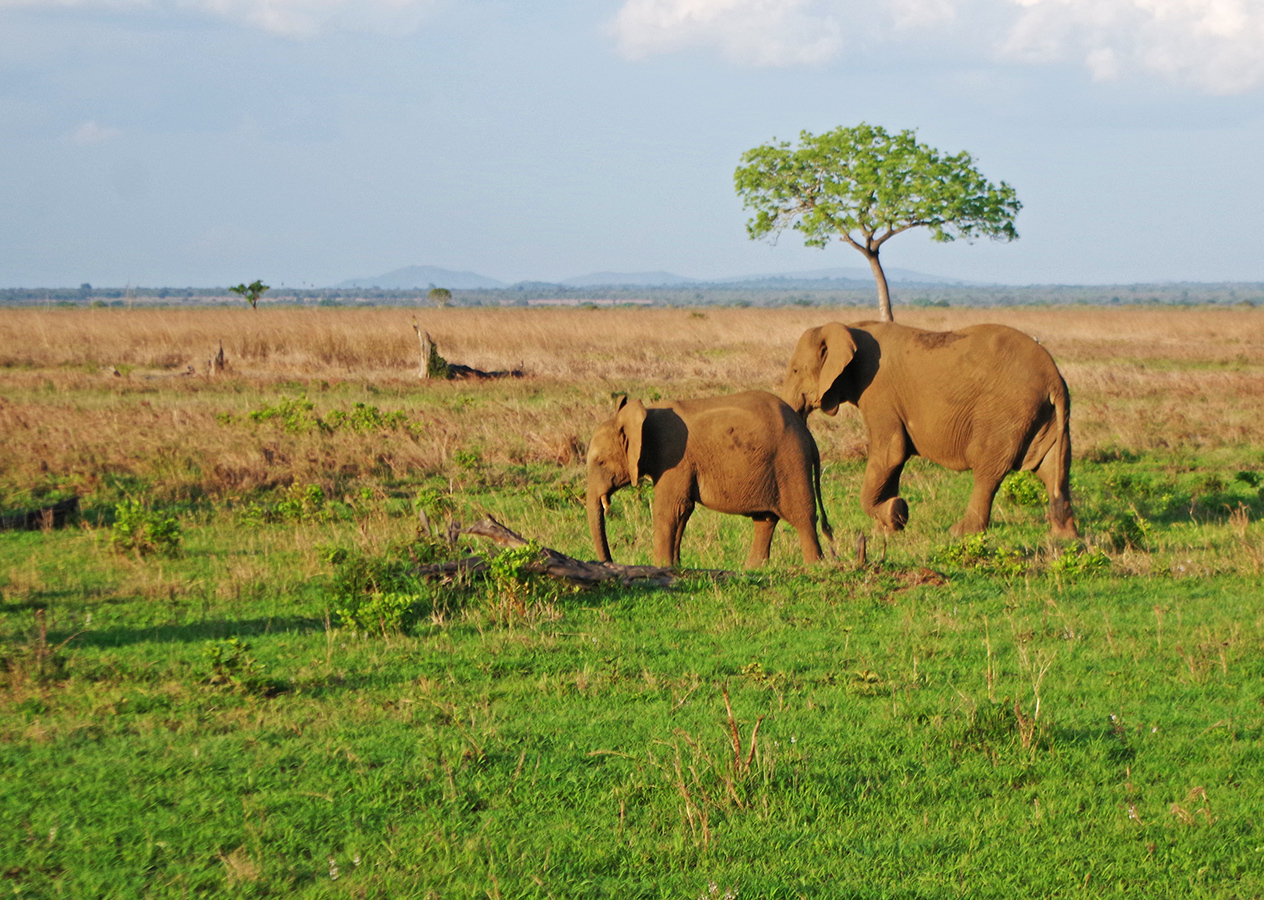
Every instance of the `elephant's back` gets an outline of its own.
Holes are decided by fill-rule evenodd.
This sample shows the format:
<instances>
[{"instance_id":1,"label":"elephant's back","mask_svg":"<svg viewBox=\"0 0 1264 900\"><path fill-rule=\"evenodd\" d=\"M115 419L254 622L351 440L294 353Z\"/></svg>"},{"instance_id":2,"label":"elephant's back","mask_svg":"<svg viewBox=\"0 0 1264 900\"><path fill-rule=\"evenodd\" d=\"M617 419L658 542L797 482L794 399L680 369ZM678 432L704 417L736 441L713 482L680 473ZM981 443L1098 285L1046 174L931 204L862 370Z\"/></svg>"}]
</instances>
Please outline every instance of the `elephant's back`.
<instances>
[{"instance_id":1,"label":"elephant's back","mask_svg":"<svg viewBox=\"0 0 1264 900\"><path fill-rule=\"evenodd\" d=\"M671 405L684 420L699 419L729 419L734 422L761 423L765 426L776 424L783 427L788 423L801 420L791 407L775 394L767 391L754 390L714 397L675 401Z\"/></svg>"}]
</instances>

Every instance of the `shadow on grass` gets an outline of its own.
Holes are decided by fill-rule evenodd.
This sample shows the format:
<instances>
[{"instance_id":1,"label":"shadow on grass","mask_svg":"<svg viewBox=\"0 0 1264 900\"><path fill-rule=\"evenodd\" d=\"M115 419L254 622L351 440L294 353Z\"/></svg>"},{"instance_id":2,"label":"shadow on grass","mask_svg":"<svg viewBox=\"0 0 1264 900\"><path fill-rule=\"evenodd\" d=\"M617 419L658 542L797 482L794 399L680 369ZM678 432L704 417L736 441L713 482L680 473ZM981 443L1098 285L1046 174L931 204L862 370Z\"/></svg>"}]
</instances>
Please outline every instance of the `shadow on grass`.
<instances>
[{"instance_id":1,"label":"shadow on grass","mask_svg":"<svg viewBox=\"0 0 1264 900\"><path fill-rule=\"evenodd\" d=\"M73 647L118 647L146 643L195 643L237 636L251 636L282 633L305 633L325 631L326 623L321 619L306 617L268 617L242 620L210 620L182 625L158 625L130 628L91 629L76 633L70 630L49 631L48 638L49 643L60 643L74 636Z\"/></svg>"}]
</instances>

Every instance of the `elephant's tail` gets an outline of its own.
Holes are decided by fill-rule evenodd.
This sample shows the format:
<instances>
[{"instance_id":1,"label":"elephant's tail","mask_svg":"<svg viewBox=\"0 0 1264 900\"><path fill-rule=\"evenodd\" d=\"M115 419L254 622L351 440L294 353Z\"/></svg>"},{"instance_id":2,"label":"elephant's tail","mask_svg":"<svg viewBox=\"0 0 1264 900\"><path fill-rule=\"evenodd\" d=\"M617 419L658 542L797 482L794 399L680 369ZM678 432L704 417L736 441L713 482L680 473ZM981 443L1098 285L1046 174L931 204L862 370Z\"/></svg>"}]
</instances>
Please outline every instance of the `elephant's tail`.
<instances>
[{"instance_id":1,"label":"elephant's tail","mask_svg":"<svg viewBox=\"0 0 1264 900\"><path fill-rule=\"evenodd\" d=\"M819 451L813 438L812 443L812 468L814 493L819 515L821 531L828 540L830 553L836 558L837 554L834 542L834 536L832 527L829 523L824 503L821 487L821 467Z\"/></svg>"},{"instance_id":2,"label":"elephant's tail","mask_svg":"<svg viewBox=\"0 0 1264 900\"><path fill-rule=\"evenodd\" d=\"M1072 513L1070 491L1071 442L1069 432L1070 398L1068 389L1064 380L1059 379L1060 390L1051 391L1050 399L1054 407L1056 437L1051 451L1054 455L1055 475L1053 482L1057 489L1050 495L1050 520L1055 532L1071 537L1077 534Z\"/></svg>"}]
</instances>

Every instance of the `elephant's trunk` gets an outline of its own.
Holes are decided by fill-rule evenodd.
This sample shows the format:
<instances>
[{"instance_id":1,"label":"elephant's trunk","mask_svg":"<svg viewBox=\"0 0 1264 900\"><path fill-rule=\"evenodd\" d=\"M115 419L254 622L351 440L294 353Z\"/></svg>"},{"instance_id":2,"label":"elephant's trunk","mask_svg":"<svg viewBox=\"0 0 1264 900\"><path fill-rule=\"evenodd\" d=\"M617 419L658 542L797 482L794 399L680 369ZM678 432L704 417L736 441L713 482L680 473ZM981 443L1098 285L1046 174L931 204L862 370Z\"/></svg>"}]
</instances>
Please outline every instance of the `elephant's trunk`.
<instances>
[{"instance_id":1,"label":"elephant's trunk","mask_svg":"<svg viewBox=\"0 0 1264 900\"><path fill-rule=\"evenodd\" d=\"M611 562L611 557L607 537L605 519L605 510L609 503L609 494L589 487L587 498L588 519L594 547L598 560L602 562Z\"/></svg>"}]
</instances>

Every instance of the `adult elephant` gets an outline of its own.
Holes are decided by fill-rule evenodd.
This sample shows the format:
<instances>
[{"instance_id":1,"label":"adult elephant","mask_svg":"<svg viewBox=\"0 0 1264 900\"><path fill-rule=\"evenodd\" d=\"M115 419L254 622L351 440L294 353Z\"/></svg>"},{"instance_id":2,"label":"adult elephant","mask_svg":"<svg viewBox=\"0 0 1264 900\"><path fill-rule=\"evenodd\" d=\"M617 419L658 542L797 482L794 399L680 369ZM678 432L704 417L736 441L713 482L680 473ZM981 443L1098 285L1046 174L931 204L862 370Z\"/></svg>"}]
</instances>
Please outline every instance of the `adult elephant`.
<instances>
[{"instance_id":1,"label":"adult elephant","mask_svg":"<svg viewBox=\"0 0 1264 900\"><path fill-rule=\"evenodd\" d=\"M654 557L658 566L679 565L683 532L696 503L719 512L746 516L754 521L755 533L746 565L754 568L767 560L776 523L784 518L796 529L805 562L815 562L823 558L816 530L818 505L822 532L833 537L819 493L819 453L803 419L773 393L754 391L719 397L677 401L647 408L640 400L618 399L614 416L597 427L587 452L587 511L594 546L600 561L611 561L604 517L613 492L648 475L655 487L653 501Z\"/></svg>"},{"instance_id":2,"label":"adult elephant","mask_svg":"<svg viewBox=\"0 0 1264 900\"><path fill-rule=\"evenodd\" d=\"M834 416L841 402L859 407L868 433L868 460L861 496L862 507L884 531L900 531L908 521L908 505L899 495L899 479L907 458L917 454L955 471L973 470L974 489L963 519L952 527L953 534L980 532L988 527L994 495L1008 471L1033 470L1042 480L1049 495L1049 519L1054 537L1077 536L1070 503L1069 474L1071 455L1068 389L1051 356L1029 336L1003 325L975 325L958 331L933 332L892 323L863 322L848 326L836 322L809 329L801 336L789 364L781 396L805 418L815 408Z\"/></svg>"}]
</instances>

